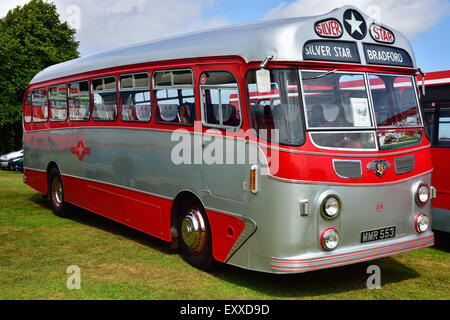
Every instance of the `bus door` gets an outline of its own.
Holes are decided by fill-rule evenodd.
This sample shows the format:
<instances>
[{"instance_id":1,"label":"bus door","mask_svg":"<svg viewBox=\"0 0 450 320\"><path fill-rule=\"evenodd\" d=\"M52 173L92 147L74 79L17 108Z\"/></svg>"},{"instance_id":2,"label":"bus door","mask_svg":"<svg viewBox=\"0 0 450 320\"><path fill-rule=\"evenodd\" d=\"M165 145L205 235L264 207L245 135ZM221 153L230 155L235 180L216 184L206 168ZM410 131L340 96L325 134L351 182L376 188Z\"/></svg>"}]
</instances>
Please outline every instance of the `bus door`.
<instances>
[{"instance_id":1,"label":"bus door","mask_svg":"<svg viewBox=\"0 0 450 320\"><path fill-rule=\"evenodd\" d=\"M426 126L432 145L431 153L434 170L433 175L433 184L437 189L437 198L433 200L433 206L444 209L450 210L450 184L448 180L450 176L450 166L448 165L448 161L450 153L450 101L434 101L430 102L423 102L424 110L424 115Z\"/></svg>"},{"instance_id":2,"label":"bus door","mask_svg":"<svg viewBox=\"0 0 450 320\"><path fill-rule=\"evenodd\" d=\"M244 202L246 191L245 181L248 181L246 174L249 165L245 165L246 160L242 158L243 154L247 154L247 141L234 138L236 132L242 127L242 109L239 97L239 88L236 79L231 72L223 71L210 71L201 73L200 82L200 91L202 122L204 127L208 129L202 139L203 162L202 167L203 192L218 201Z\"/></svg>"}]
</instances>

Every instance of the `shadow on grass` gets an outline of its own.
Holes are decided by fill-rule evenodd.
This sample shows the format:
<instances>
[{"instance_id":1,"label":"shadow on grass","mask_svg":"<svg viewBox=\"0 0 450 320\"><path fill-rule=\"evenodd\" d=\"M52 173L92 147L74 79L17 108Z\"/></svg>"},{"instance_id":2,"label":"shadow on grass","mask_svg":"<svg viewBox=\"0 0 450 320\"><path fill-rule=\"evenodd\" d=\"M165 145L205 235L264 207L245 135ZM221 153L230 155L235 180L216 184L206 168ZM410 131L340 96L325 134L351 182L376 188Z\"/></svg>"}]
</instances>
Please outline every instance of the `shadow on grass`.
<instances>
[{"instance_id":1,"label":"shadow on grass","mask_svg":"<svg viewBox=\"0 0 450 320\"><path fill-rule=\"evenodd\" d=\"M210 274L219 280L248 288L266 295L276 297L294 298L311 297L349 292L366 288L366 282L370 274L366 274L369 265L378 265L381 269L382 285L400 282L421 276L414 270L409 268L392 258L388 257L363 263L300 274L282 275L262 273L243 269L229 265L218 263ZM168 243L144 233L78 207L71 207L69 219L78 223L105 231L131 240L152 248L164 254L177 254ZM31 200L43 206L50 209L48 201L39 196L33 196Z\"/></svg>"},{"instance_id":2,"label":"shadow on grass","mask_svg":"<svg viewBox=\"0 0 450 320\"><path fill-rule=\"evenodd\" d=\"M165 254L174 254L175 252L170 248L170 244L164 241L137 230L114 221L84 209L71 205L69 207L69 214L67 218L78 223L111 233L131 240L146 246L148 246ZM35 194L29 198L29 200L51 211L48 213L53 214L48 199L39 194Z\"/></svg>"},{"instance_id":3,"label":"shadow on grass","mask_svg":"<svg viewBox=\"0 0 450 320\"><path fill-rule=\"evenodd\" d=\"M51 210L50 204L46 196L44 197L42 194L36 193L29 198L29 201L33 202L38 205L46 209Z\"/></svg>"},{"instance_id":4,"label":"shadow on grass","mask_svg":"<svg viewBox=\"0 0 450 320\"><path fill-rule=\"evenodd\" d=\"M381 269L381 275L382 285L395 283L419 277L420 275L414 270L409 268L390 257L372 261L341 267L298 274L281 275L273 274L268 274L250 271L226 265L219 265L213 275L222 280L233 283L239 286L244 286L274 297L298 298L322 295L338 294L357 290L366 289L366 284L367 280L371 274L367 274L367 268L371 265L378 265Z\"/></svg>"},{"instance_id":5,"label":"shadow on grass","mask_svg":"<svg viewBox=\"0 0 450 320\"><path fill-rule=\"evenodd\" d=\"M70 211L70 215L68 218L79 223L117 235L139 243L143 245L148 246L165 254L176 254L173 250L172 251L168 242L164 241L140 231L114 221L89 211L78 207L71 206Z\"/></svg>"},{"instance_id":6,"label":"shadow on grass","mask_svg":"<svg viewBox=\"0 0 450 320\"><path fill-rule=\"evenodd\" d=\"M438 231L434 231L435 235L435 246L432 248L448 253L450 253L450 233L442 232Z\"/></svg>"}]
</instances>

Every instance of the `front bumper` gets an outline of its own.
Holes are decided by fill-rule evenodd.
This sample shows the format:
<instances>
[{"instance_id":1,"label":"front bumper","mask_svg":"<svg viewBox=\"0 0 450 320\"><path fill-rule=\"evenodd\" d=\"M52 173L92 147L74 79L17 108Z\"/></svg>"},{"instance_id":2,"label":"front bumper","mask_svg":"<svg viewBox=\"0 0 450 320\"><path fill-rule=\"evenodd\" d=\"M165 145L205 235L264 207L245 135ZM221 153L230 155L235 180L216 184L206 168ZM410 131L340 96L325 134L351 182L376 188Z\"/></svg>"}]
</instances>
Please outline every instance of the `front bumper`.
<instances>
[{"instance_id":1,"label":"front bumper","mask_svg":"<svg viewBox=\"0 0 450 320\"><path fill-rule=\"evenodd\" d=\"M342 266L362 262L381 258L407 252L432 246L434 245L434 233L428 232L420 236L414 235L388 241L381 243L368 245L362 250L360 245L356 249L337 250L334 252L318 254L311 256L306 255L295 257L275 257L271 258L271 268L273 272L280 273L300 273L310 271Z\"/></svg>"}]
</instances>

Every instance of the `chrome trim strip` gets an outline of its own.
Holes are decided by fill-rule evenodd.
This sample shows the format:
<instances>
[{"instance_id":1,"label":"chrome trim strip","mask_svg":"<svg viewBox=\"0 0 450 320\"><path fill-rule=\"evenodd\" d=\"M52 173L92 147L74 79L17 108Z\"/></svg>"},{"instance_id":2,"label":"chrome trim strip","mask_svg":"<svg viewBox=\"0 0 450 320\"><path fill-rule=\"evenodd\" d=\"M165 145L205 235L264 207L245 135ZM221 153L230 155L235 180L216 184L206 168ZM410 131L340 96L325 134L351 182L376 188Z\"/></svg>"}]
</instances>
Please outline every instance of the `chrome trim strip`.
<instances>
[{"instance_id":1,"label":"chrome trim strip","mask_svg":"<svg viewBox=\"0 0 450 320\"><path fill-rule=\"evenodd\" d=\"M313 135L316 134L335 134L356 133L369 133L373 135L374 142L377 138L375 131L354 131L346 130L338 131L334 130L332 131L312 131L308 132L310 137L310 140L315 147L319 149L326 150L347 151L352 151L371 152L375 152L379 151L377 148L377 143L375 141L375 148L373 149L344 148L332 147L327 147L318 145L314 140Z\"/></svg>"},{"instance_id":2,"label":"chrome trim strip","mask_svg":"<svg viewBox=\"0 0 450 320\"><path fill-rule=\"evenodd\" d=\"M375 186L392 185L402 183L407 181L416 179L421 177L432 173L435 170L433 169L422 173L411 177L395 181L375 183L347 183L331 182L317 181L301 180L287 179L274 176L269 174L268 177L272 179L281 181L289 183L302 184L318 184L322 185L341 186L358 186L362 187L371 186Z\"/></svg>"},{"instance_id":3,"label":"chrome trim strip","mask_svg":"<svg viewBox=\"0 0 450 320\"><path fill-rule=\"evenodd\" d=\"M25 170L35 171L45 173L47 172L44 170L37 169L26 167L24 167L24 171Z\"/></svg>"},{"instance_id":4,"label":"chrome trim strip","mask_svg":"<svg viewBox=\"0 0 450 320\"><path fill-rule=\"evenodd\" d=\"M360 158L371 158L391 156L402 155L402 154L411 153L425 149L431 148L431 144L423 146L416 147L413 149L406 149L394 152L388 152L384 153L378 152L369 154L329 153L313 151L307 151L291 149L269 145L264 143L248 140L234 136L232 137L224 135L218 135L225 139L231 139L248 142L263 148L290 153L306 155L325 156ZM140 127L110 126L82 126L78 127L70 127L47 129L27 131L28 134L38 132L60 131L65 130L97 129L110 129L133 130L145 131L164 132L173 132L174 130L156 128ZM206 131L205 133L192 131L186 131L186 133L199 135L216 136L212 131ZM217 133L221 131L217 129ZM332 149L338 151L340 150Z\"/></svg>"},{"instance_id":5,"label":"chrome trim strip","mask_svg":"<svg viewBox=\"0 0 450 320\"><path fill-rule=\"evenodd\" d=\"M272 257L270 260L271 269L273 270L287 273L292 272L303 272L341 266L380 258L427 247L434 245L434 235L430 235L420 238L413 238L409 240L400 242L394 242L388 245L374 246L364 250L350 251L344 253L333 255L323 255L311 258L302 259L286 258L280 258Z\"/></svg>"}]
</instances>

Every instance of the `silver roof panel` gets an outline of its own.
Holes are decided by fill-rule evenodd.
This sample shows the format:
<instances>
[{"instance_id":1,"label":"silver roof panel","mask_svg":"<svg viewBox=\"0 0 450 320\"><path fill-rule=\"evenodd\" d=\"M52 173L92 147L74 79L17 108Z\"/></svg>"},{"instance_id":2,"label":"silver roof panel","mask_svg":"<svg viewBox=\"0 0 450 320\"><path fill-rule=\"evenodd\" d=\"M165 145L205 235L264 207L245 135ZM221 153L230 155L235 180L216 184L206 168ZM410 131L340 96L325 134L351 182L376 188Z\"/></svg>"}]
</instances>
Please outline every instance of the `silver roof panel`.
<instances>
[{"instance_id":1,"label":"silver roof panel","mask_svg":"<svg viewBox=\"0 0 450 320\"><path fill-rule=\"evenodd\" d=\"M304 44L309 40L322 39L314 31L315 22L332 17L342 22L344 12L348 9L360 10L352 6L345 6L326 14L318 16L293 18L274 20L265 20L253 23L219 28L138 44L80 58L52 66L40 72L32 79L31 84L37 83L92 71L121 66L165 60L217 56L239 56L248 61L258 61L263 60L268 56L274 56L273 60L286 61L301 61ZM387 27L394 33L396 41L394 46L406 50L411 57L415 67L415 57L409 41L400 33L392 28ZM376 43L367 31L366 37L358 42L359 52L363 52L362 43ZM345 31L343 35L339 40L357 42ZM369 27L373 20L362 12L361 13ZM361 63L365 65L365 57L361 53Z\"/></svg>"}]
</instances>

